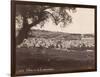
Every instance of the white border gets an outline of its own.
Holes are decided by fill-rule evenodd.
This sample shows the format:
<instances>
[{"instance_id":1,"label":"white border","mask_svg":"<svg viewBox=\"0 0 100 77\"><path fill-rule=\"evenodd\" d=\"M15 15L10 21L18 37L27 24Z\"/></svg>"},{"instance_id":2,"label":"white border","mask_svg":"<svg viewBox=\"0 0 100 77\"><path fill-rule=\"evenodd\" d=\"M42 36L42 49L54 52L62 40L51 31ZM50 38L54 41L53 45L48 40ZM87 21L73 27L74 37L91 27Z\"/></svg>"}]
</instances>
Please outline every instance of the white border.
<instances>
[{"instance_id":1,"label":"white border","mask_svg":"<svg viewBox=\"0 0 100 77\"><path fill-rule=\"evenodd\" d=\"M9 14L11 14L10 11L10 0L0 0L0 77L10 77L10 64L11 66L10 61L11 54L9 53L11 53L10 48L10 33L11 35L10 30L10 26L11 26L10 22L11 18L10 20L11 15ZM98 40L97 52L98 50L97 54L97 58L99 59L97 59L98 63L98 71L96 72L92 72L76 73L59 74L45 75L37 75L37 77L99 77L100 71L99 67L100 68L99 64L100 66L100 59L99 61L100 57L100 51L99 53L100 49L100 46L99 48L100 44L100 29L99 31L100 27L100 1L98 0L31 0L29 1L34 1L49 2L60 3L64 3L79 4L93 5L97 5L98 9L97 7L98 12L96 13L98 13L97 16L97 26L98 24L97 29L98 36L97 34L98 37L97 40L98 38L97 42ZM26 77L30 77L32 76L28 76Z\"/></svg>"}]
</instances>

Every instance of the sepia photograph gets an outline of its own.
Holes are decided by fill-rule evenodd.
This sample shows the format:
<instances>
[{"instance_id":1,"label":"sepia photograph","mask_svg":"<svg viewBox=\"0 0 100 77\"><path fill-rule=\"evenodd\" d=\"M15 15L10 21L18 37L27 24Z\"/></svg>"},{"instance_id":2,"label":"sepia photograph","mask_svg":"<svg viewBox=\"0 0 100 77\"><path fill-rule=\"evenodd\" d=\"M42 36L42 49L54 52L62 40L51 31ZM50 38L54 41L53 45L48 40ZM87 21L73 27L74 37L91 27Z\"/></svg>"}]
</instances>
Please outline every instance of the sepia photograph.
<instances>
[{"instance_id":1,"label":"sepia photograph","mask_svg":"<svg viewBox=\"0 0 100 77\"><path fill-rule=\"evenodd\" d=\"M50 3L42 2L38 2L18 1L12 1L11 8L12 9L11 13L12 26L11 24L12 43L11 42L12 50L11 56L12 54L11 60L12 58L11 69L12 75L20 76L25 75L36 75L47 74L64 73L83 72L96 71L97 67L96 59L97 55L96 46L96 36L97 38L96 31L96 9L97 7L93 5L86 5L70 4Z\"/></svg>"}]
</instances>

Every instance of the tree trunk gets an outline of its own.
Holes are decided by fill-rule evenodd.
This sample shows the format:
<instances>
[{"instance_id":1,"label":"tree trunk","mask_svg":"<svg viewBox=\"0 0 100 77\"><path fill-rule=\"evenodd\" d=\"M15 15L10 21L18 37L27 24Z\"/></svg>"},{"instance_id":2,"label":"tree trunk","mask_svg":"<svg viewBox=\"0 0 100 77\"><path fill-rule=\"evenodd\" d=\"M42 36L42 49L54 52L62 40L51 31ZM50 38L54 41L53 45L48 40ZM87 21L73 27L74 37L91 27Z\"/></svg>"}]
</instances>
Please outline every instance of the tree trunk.
<instances>
[{"instance_id":1,"label":"tree trunk","mask_svg":"<svg viewBox=\"0 0 100 77\"><path fill-rule=\"evenodd\" d=\"M34 20L32 24L28 24L27 17L23 16L23 26L21 30L20 30L16 40L16 45L17 45L21 44L24 39L27 39L28 35L28 31L30 31L30 29L32 26L36 26L36 24L38 24L42 21L43 21L42 17L38 16L40 17L38 20L34 18L36 17L33 17L33 21Z\"/></svg>"},{"instance_id":2,"label":"tree trunk","mask_svg":"<svg viewBox=\"0 0 100 77\"><path fill-rule=\"evenodd\" d=\"M21 44L24 39L27 38L28 34L28 30L29 31L31 26L29 25L26 17L23 17L23 26L21 30L20 30L16 40L16 45L17 45Z\"/></svg>"}]
</instances>

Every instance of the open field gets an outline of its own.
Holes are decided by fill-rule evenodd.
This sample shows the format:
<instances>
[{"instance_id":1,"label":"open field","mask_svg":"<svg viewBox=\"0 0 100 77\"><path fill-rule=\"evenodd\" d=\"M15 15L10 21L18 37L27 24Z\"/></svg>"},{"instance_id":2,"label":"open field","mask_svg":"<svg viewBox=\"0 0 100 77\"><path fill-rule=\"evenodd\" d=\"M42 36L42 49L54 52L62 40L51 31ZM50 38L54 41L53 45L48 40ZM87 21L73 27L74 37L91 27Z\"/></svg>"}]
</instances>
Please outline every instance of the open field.
<instances>
[{"instance_id":1,"label":"open field","mask_svg":"<svg viewBox=\"0 0 100 77\"><path fill-rule=\"evenodd\" d=\"M32 48L29 49L25 48L18 48L20 49L16 49L16 73L19 74L25 74L29 73L27 74L31 73L35 74L51 72L63 72L78 71L91 70L95 69L95 57L94 52L92 49L91 52L85 51L87 50L81 51L66 51L62 50L48 49Z\"/></svg>"}]
</instances>

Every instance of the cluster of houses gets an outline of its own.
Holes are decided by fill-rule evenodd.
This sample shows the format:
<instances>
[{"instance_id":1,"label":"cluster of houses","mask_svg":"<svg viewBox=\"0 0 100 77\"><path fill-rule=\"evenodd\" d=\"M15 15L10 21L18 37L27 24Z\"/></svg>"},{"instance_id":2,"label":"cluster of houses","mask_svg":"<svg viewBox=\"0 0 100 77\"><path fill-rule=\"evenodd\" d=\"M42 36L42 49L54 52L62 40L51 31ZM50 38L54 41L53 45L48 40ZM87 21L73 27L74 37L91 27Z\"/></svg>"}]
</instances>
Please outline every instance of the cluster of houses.
<instances>
[{"instance_id":1,"label":"cluster of houses","mask_svg":"<svg viewBox=\"0 0 100 77\"><path fill-rule=\"evenodd\" d=\"M19 48L23 47L30 48L38 47L51 48L55 48L64 49L73 48L77 48L88 47L86 48L90 47L88 48L92 47L93 49L94 45L94 41L93 38L89 38L88 40L88 38L84 38L72 40L59 39L55 39L49 38L48 39L44 38L27 38L29 39L24 39L24 41L19 45L18 46Z\"/></svg>"}]
</instances>

